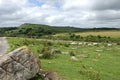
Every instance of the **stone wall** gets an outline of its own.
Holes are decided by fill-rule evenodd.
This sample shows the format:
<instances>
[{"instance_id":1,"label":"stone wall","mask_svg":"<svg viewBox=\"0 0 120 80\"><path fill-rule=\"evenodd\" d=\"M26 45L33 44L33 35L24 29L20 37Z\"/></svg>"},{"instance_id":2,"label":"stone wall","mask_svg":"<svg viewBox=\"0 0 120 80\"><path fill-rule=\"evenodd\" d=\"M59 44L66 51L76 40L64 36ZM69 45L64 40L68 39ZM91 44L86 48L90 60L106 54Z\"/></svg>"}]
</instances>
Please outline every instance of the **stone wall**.
<instances>
[{"instance_id":1,"label":"stone wall","mask_svg":"<svg viewBox=\"0 0 120 80\"><path fill-rule=\"evenodd\" d=\"M5 56L0 57L0 80L28 80L35 76L38 72L39 72L40 68L38 61L30 50L26 47L23 47L19 48L15 50L14 51L9 53L10 54L3 55Z\"/></svg>"}]
</instances>

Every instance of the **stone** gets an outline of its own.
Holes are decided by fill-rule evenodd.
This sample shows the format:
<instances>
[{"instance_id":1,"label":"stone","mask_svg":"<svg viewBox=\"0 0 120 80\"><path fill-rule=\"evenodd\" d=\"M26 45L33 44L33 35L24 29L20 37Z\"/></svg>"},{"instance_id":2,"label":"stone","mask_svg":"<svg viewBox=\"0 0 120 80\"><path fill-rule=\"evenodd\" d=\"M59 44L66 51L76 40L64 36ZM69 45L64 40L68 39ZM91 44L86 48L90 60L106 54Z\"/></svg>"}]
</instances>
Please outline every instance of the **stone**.
<instances>
[{"instance_id":1,"label":"stone","mask_svg":"<svg viewBox=\"0 0 120 80\"><path fill-rule=\"evenodd\" d=\"M51 54L61 54L61 51L57 49L52 49L51 52Z\"/></svg>"},{"instance_id":2,"label":"stone","mask_svg":"<svg viewBox=\"0 0 120 80\"><path fill-rule=\"evenodd\" d=\"M66 55L70 53L68 52L62 52L62 54Z\"/></svg>"},{"instance_id":3,"label":"stone","mask_svg":"<svg viewBox=\"0 0 120 80\"><path fill-rule=\"evenodd\" d=\"M5 55L1 57L0 62L0 80L28 80L32 78L38 73L39 73L40 68L40 64L39 64L37 59L33 54L28 48L24 46L24 47L19 48L13 51L8 54Z\"/></svg>"},{"instance_id":4,"label":"stone","mask_svg":"<svg viewBox=\"0 0 120 80\"><path fill-rule=\"evenodd\" d=\"M46 73L45 76L44 80L60 80L60 79L57 74L58 73L50 71Z\"/></svg>"},{"instance_id":5,"label":"stone","mask_svg":"<svg viewBox=\"0 0 120 80\"><path fill-rule=\"evenodd\" d=\"M71 56L71 60L75 61L79 61L78 60L75 56Z\"/></svg>"},{"instance_id":6,"label":"stone","mask_svg":"<svg viewBox=\"0 0 120 80\"><path fill-rule=\"evenodd\" d=\"M106 45L109 47L111 47L113 45L109 43L109 44Z\"/></svg>"},{"instance_id":7,"label":"stone","mask_svg":"<svg viewBox=\"0 0 120 80\"><path fill-rule=\"evenodd\" d=\"M79 56L82 58L88 58L89 57L88 54L80 54Z\"/></svg>"}]
</instances>

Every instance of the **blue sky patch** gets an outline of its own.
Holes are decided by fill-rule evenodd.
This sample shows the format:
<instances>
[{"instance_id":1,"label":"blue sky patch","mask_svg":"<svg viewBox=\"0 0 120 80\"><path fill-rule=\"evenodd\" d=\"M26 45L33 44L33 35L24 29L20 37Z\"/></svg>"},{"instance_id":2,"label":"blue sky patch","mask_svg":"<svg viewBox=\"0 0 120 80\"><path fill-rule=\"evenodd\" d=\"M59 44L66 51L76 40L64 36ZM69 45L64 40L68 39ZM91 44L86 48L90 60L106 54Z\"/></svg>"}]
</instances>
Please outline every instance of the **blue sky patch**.
<instances>
[{"instance_id":1,"label":"blue sky patch","mask_svg":"<svg viewBox=\"0 0 120 80\"><path fill-rule=\"evenodd\" d=\"M61 4L58 2L57 1L54 5L55 7L59 9L60 7L61 9Z\"/></svg>"},{"instance_id":2,"label":"blue sky patch","mask_svg":"<svg viewBox=\"0 0 120 80\"><path fill-rule=\"evenodd\" d=\"M43 2L41 2L37 0L29 0L29 2L36 5L37 6L41 6L45 3Z\"/></svg>"}]
</instances>

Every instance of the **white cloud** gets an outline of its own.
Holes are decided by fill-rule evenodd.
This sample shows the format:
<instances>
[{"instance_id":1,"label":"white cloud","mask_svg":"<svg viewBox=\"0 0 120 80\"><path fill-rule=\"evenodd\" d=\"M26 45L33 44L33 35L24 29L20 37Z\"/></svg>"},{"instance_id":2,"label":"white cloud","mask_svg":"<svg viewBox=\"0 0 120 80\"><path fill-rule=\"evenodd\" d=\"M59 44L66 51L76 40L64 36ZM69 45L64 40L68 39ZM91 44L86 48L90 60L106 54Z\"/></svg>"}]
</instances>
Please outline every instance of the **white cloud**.
<instances>
[{"instance_id":1,"label":"white cloud","mask_svg":"<svg viewBox=\"0 0 120 80\"><path fill-rule=\"evenodd\" d=\"M16 26L25 23L36 23L54 25L58 25L58 26L62 25L69 26L86 27L120 27L119 25L120 21L120 4L119 6L120 1L119 0L35 0L41 2L43 4L39 5L34 3L30 3L29 0L0 0L0 26Z\"/></svg>"},{"instance_id":2,"label":"white cloud","mask_svg":"<svg viewBox=\"0 0 120 80\"><path fill-rule=\"evenodd\" d=\"M71 9L77 9L78 11L79 9L89 9L91 6L92 3L90 2L90 0L64 0L63 9L69 9L70 11ZM91 3L91 4L90 4Z\"/></svg>"}]
</instances>

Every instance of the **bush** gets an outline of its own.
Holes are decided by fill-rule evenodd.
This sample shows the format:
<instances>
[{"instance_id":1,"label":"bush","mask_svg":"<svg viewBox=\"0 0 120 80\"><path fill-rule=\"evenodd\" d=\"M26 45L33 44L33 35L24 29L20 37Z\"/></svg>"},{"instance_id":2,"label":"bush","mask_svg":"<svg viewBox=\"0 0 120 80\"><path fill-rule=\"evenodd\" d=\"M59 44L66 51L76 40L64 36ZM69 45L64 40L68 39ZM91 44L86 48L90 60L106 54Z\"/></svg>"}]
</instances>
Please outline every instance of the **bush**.
<instances>
[{"instance_id":1,"label":"bush","mask_svg":"<svg viewBox=\"0 0 120 80\"><path fill-rule=\"evenodd\" d=\"M65 42L64 46L67 47L71 46L69 45L71 44L66 44Z\"/></svg>"},{"instance_id":2,"label":"bush","mask_svg":"<svg viewBox=\"0 0 120 80\"><path fill-rule=\"evenodd\" d=\"M70 56L75 56L75 54L72 50L70 53Z\"/></svg>"},{"instance_id":3,"label":"bush","mask_svg":"<svg viewBox=\"0 0 120 80\"><path fill-rule=\"evenodd\" d=\"M84 75L90 79L88 80L102 80L99 72L94 70L95 69L90 69L85 66L83 66L81 70L78 72L82 75Z\"/></svg>"},{"instance_id":4,"label":"bush","mask_svg":"<svg viewBox=\"0 0 120 80\"><path fill-rule=\"evenodd\" d=\"M42 58L47 59L48 59L52 58L51 49L52 48L46 47L48 48L43 48L41 52L42 54Z\"/></svg>"},{"instance_id":5,"label":"bush","mask_svg":"<svg viewBox=\"0 0 120 80\"><path fill-rule=\"evenodd\" d=\"M50 59L52 57L52 53L51 55L50 51L45 51L42 56L42 58L46 59Z\"/></svg>"},{"instance_id":6,"label":"bush","mask_svg":"<svg viewBox=\"0 0 120 80\"><path fill-rule=\"evenodd\" d=\"M52 42L48 41L44 41L43 44L45 46L52 46L54 44Z\"/></svg>"},{"instance_id":7,"label":"bush","mask_svg":"<svg viewBox=\"0 0 120 80\"><path fill-rule=\"evenodd\" d=\"M51 42L46 42L46 45L51 46L54 44Z\"/></svg>"},{"instance_id":8,"label":"bush","mask_svg":"<svg viewBox=\"0 0 120 80\"><path fill-rule=\"evenodd\" d=\"M120 45L120 42L117 42L117 45Z\"/></svg>"}]
</instances>

